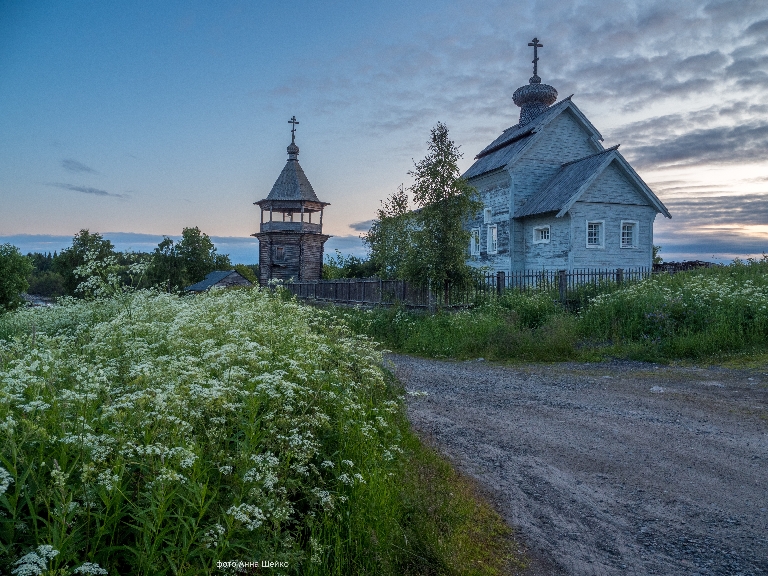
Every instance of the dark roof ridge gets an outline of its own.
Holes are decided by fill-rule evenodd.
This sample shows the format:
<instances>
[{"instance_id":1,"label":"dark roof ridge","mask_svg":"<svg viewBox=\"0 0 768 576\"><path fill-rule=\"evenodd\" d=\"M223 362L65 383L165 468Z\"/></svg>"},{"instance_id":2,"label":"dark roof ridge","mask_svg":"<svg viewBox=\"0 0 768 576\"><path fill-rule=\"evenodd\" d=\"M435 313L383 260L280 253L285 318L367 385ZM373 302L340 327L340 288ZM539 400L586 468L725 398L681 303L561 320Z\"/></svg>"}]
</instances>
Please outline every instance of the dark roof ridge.
<instances>
[{"instance_id":1,"label":"dark roof ridge","mask_svg":"<svg viewBox=\"0 0 768 576\"><path fill-rule=\"evenodd\" d=\"M522 130L521 132L505 140L494 146L486 148L473 158L477 160L516 142L536 131L540 124L535 117L531 122L522 126L519 123L504 130L502 134L514 130ZM571 100L573 93L550 106L538 116L541 116L561 105L565 102Z\"/></svg>"},{"instance_id":2,"label":"dark roof ridge","mask_svg":"<svg viewBox=\"0 0 768 576\"><path fill-rule=\"evenodd\" d=\"M583 157L561 164L561 168L581 161L595 156L616 150L619 148L620 144L616 144L616 145Z\"/></svg>"}]
</instances>

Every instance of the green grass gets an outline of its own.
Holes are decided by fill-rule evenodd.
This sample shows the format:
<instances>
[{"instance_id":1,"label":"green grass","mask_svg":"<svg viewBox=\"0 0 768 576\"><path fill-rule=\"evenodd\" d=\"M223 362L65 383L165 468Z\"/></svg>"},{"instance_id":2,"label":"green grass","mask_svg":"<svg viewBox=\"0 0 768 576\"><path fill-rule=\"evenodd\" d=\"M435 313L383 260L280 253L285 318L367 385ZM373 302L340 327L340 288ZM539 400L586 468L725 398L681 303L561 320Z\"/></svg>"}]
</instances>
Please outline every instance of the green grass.
<instances>
[{"instance_id":1,"label":"green grass","mask_svg":"<svg viewBox=\"0 0 768 576\"><path fill-rule=\"evenodd\" d=\"M289 567L272 573L311 574L498 574L511 542L502 522L470 492L440 459L422 447L408 429L399 385L382 367L381 354L370 340L356 335L329 314L258 290L236 290L184 298L144 291L91 301L69 301L50 309L28 309L0 316L0 572L8 574L195 574L219 572L217 561L285 561Z\"/></svg>"},{"instance_id":2,"label":"green grass","mask_svg":"<svg viewBox=\"0 0 768 576\"><path fill-rule=\"evenodd\" d=\"M729 266L658 276L641 282L585 288L579 292L575 307L562 307L551 292L527 294L508 291L500 298L491 297L484 303L469 310L445 311L429 314L397 307L368 310L337 308L333 312L356 332L370 336L395 351L431 357L463 359L477 357L496 360L529 361L598 360L609 356L660 362L682 359L702 361L722 361L736 357L760 357L768 352L768 258L760 261L736 262Z\"/></svg>"}]
</instances>

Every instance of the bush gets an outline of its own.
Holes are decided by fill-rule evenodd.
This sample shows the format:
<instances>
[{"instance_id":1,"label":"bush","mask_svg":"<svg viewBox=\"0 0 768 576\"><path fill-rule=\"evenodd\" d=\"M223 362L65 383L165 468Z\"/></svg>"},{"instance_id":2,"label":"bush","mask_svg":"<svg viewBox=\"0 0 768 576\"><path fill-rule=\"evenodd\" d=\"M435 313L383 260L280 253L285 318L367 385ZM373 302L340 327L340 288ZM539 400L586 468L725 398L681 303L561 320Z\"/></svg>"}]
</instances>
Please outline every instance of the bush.
<instances>
[{"instance_id":1,"label":"bush","mask_svg":"<svg viewBox=\"0 0 768 576\"><path fill-rule=\"evenodd\" d=\"M27 289L29 285L27 279L33 268L29 259L21 254L18 248L10 244L2 244L0 248L0 313L18 308L23 302L22 295Z\"/></svg>"}]
</instances>

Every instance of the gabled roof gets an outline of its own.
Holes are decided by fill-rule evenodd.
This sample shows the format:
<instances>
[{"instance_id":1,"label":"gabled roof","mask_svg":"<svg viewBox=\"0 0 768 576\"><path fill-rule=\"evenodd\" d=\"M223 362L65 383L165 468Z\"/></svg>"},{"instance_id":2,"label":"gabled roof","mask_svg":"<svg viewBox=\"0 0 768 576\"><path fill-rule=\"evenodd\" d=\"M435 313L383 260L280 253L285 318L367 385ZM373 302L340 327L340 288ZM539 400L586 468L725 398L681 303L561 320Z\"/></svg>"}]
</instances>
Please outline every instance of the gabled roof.
<instances>
[{"instance_id":1,"label":"gabled roof","mask_svg":"<svg viewBox=\"0 0 768 576\"><path fill-rule=\"evenodd\" d=\"M234 270L228 270L226 271L214 271L209 273L203 280L185 288L185 291L194 292L202 292L209 289L232 274L240 274Z\"/></svg>"},{"instance_id":2,"label":"gabled roof","mask_svg":"<svg viewBox=\"0 0 768 576\"><path fill-rule=\"evenodd\" d=\"M273 186L266 200L290 200L320 202L297 159L289 159Z\"/></svg>"},{"instance_id":3,"label":"gabled roof","mask_svg":"<svg viewBox=\"0 0 768 576\"><path fill-rule=\"evenodd\" d=\"M521 217L553 212L557 212L556 217L562 217L598 177L612 162L616 162L620 170L634 185L638 192L646 198L651 206L668 218L672 217L663 204L637 174L619 152L618 145L605 150L564 164L540 192L534 193L514 216Z\"/></svg>"},{"instance_id":4,"label":"gabled roof","mask_svg":"<svg viewBox=\"0 0 768 576\"><path fill-rule=\"evenodd\" d=\"M602 136L572 101L570 96L554 104L545 111L523 126L518 124L507 129L495 140L480 152L475 158L475 163L462 175L466 180L506 166L515 162L537 139L545 127L566 110L570 110L581 125L597 140L602 140Z\"/></svg>"}]
</instances>

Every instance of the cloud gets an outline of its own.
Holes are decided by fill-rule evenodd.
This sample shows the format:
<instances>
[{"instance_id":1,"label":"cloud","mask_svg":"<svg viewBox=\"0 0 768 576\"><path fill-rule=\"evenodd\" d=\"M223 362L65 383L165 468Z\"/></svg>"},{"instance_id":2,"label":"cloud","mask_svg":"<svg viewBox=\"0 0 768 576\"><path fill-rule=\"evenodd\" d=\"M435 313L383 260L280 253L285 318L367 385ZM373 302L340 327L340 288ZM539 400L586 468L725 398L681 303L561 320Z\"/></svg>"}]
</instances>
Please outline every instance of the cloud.
<instances>
[{"instance_id":1,"label":"cloud","mask_svg":"<svg viewBox=\"0 0 768 576\"><path fill-rule=\"evenodd\" d=\"M126 194L111 193L104 190L85 186L78 186L62 183L47 183L48 186L79 192L81 193L99 196L113 197L123 199L128 199L131 197Z\"/></svg>"},{"instance_id":2,"label":"cloud","mask_svg":"<svg viewBox=\"0 0 768 576\"><path fill-rule=\"evenodd\" d=\"M368 232L373 224L374 220L370 220L362 221L349 224L349 227L356 231L363 232Z\"/></svg>"},{"instance_id":3,"label":"cloud","mask_svg":"<svg viewBox=\"0 0 768 576\"><path fill-rule=\"evenodd\" d=\"M674 219L684 227L690 227L694 230L700 226L721 225L728 225L733 226L734 230L742 226L755 225L765 225L768 221L768 194L743 194L741 195L726 195L694 198L690 197L665 199L664 203L673 215Z\"/></svg>"},{"instance_id":4,"label":"cloud","mask_svg":"<svg viewBox=\"0 0 768 576\"><path fill-rule=\"evenodd\" d=\"M97 171L73 159L63 159L61 163L62 167L71 172L78 173L87 173L98 174Z\"/></svg>"}]
</instances>

